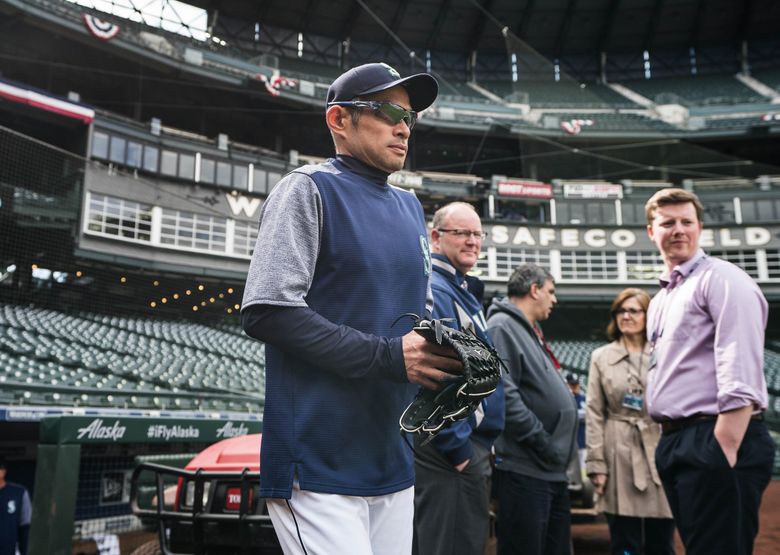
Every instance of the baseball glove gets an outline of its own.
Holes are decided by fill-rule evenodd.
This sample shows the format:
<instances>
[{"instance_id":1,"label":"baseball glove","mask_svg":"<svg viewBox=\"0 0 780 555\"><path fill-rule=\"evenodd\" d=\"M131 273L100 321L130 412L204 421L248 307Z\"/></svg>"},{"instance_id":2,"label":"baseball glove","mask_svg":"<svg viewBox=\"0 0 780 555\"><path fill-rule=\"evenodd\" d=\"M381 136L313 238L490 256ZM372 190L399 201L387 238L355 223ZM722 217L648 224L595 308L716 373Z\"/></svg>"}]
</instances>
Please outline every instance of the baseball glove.
<instances>
[{"instance_id":1,"label":"baseball glove","mask_svg":"<svg viewBox=\"0 0 780 555\"><path fill-rule=\"evenodd\" d=\"M438 432L453 422L467 417L476 410L482 399L494 392L501 377L501 361L495 349L473 334L457 330L444 325L442 320L426 320L415 316L416 321L413 329L427 340L434 343L451 347L457 354L463 365L463 373L449 377L443 384L442 388L436 391L422 388L400 417L400 430L426 436L422 444L429 442Z\"/></svg>"}]
</instances>

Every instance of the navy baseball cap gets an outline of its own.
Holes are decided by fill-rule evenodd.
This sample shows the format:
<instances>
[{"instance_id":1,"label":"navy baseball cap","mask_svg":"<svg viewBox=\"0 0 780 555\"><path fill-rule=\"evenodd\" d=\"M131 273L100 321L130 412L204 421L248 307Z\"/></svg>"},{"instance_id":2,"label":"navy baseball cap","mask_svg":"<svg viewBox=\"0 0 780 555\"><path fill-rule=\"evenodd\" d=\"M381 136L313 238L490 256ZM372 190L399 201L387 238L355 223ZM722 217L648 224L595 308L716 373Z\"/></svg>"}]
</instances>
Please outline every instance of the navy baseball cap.
<instances>
[{"instance_id":1,"label":"navy baseball cap","mask_svg":"<svg viewBox=\"0 0 780 555\"><path fill-rule=\"evenodd\" d=\"M429 107L434 101L438 93L438 84L435 78L428 74L422 73L403 78L395 69L384 63L369 63L350 69L337 78L328 89L327 100L328 105L333 102L344 101L351 101L356 97L376 93L400 85L404 87L408 93L412 110L419 112Z\"/></svg>"}]
</instances>

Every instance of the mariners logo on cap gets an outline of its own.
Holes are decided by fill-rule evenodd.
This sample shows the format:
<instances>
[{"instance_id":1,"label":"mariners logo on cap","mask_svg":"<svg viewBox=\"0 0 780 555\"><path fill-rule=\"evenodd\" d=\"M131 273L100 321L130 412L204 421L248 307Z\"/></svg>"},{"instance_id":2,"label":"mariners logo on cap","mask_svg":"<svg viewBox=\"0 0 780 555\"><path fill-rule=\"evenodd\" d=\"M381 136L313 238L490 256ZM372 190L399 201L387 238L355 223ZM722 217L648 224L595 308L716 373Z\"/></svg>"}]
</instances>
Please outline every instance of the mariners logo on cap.
<instances>
[{"instance_id":1,"label":"mariners logo on cap","mask_svg":"<svg viewBox=\"0 0 780 555\"><path fill-rule=\"evenodd\" d=\"M399 73L392 67L385 63L381 63L382 66L386 68L388 72L394 79L398 79L401 77Z\"/></svg>"}]
</instances>

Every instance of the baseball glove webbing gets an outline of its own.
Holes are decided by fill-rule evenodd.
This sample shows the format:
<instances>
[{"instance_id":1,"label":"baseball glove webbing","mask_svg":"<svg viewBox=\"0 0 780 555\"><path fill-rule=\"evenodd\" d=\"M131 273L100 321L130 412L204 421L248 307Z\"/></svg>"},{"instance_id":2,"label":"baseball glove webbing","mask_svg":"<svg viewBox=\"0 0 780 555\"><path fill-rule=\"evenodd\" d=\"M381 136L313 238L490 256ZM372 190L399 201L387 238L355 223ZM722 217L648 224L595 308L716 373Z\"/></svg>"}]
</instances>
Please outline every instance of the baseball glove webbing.
<instances>
[{"instance_id":1,"label":"baseball glove webbing","mask_svg":"<svg viewBox=\"0 0 780 555\"><path fill-rule=\"evenodd\" d=\"M440 431L453 422L466 418L476 410L482 399L494 392L501 377L501 361L495 349L472 333L463 332L442 324L445 319L437 320L420 319L417 315L408 314L415 318L414 330L430 342L451 347L457 354L463 365L463 374L453 374L444 381L442 389L434 390L422 388L400 417L401 432L417 433L425 437L422 444L428 443Z\"/></svg>"}]
</instances>

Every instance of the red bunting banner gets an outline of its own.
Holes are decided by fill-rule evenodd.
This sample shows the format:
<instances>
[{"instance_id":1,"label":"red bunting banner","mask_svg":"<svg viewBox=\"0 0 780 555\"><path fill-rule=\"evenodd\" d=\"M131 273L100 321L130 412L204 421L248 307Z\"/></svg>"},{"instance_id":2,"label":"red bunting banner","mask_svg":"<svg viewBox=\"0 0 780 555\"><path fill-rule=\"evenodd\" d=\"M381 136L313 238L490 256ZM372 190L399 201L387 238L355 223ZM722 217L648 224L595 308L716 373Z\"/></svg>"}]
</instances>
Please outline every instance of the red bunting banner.
<instances>
[{"instance_id":1,"label":"red bunting banner","mask_svg":"<svg viewBox=\"0 0 780 555\"><path fill-rule=\"evenodd\" d=\"M90 33L96 38L100 40L107 41L115 37L120 31L120 27L113 23L101 20L94 16L89 14L83 14L83 18L85 25Z\"/></svg>"},{"instance_id":2,"label":"red bunting banner","mask_svg":"<svg viewBox=\"0 0 780 555\"><path fill-rule=\"evenodd\" d=\"M297 81L278 76L272 77L271 78L267 77L263 74L258 74L254 77L263 82L267 91L274 96L279 96L281 93L281 87L293 87L297 86Z\"/></svg>"},{"instance_id":3,"label":"red bunting banner","mask_svg":"<svg viewBox=\"0 0 780 555\"><path fill-rule=\"evenodd\" d=\"M592 126L594 124L593 120L587 119L572 119L572 120L561 122L560 127L567 133L573 135L579 134L582 130L583 126L584 127Z\"/></svg>"}]
</instances>

